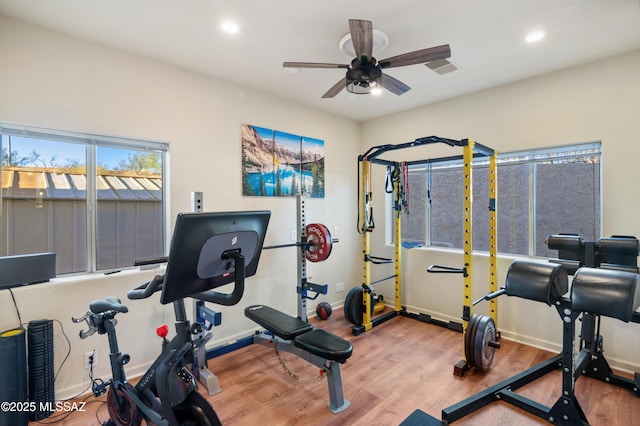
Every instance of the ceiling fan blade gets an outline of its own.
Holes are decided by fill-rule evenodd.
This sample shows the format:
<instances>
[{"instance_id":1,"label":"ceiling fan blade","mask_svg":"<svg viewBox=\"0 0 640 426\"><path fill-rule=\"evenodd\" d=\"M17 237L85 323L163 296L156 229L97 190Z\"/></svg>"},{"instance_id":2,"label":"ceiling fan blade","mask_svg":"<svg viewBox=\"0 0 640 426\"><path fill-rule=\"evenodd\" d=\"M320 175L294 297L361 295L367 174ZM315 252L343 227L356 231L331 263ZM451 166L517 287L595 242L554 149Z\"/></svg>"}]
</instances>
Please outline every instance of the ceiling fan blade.
<instances>
[{"instance_id":1,"label":"ceiling fan blade","mask_svg":"<svg viewBox=\"0 0 640 426\"><path fill-rule=\"evenodd\" d=\"M334 97L344 89L346 88L346 76L338 82L327 91L322 97L323 98L332 98Z\"/></svg>"},{"instance_id":2,"label":"ceiling fan blade","mask_svg":"<svg viewBox=\"0 0 640 426\"><path fill-rule=\"evenodd\" d=\"M380 68L391 68L424 63L440 59L445 59L450 57L451 53L449 45L443 45L420 50L403 54L392 57L379 61Z\"/></svg>"},{"instance_id":3,"label":"ceiling fan blade","mask_svg":"<svg viewBox=\"0 0 640 426\"><path fill-rule=\"evenodd\" d=\"M401 95L411 89L410 87L393 77L383 72L379 81L384 88L397 95Z\"/></svg>"},{"instance_id":4,"label":"ceiling fan blade","mask_svg":"<svg viewBox=\"0 0 640 426\"><path fill-rule=\"evenodd\" d=\"M362 56L366 56L367 60L372 58L373 38L373 30L371 21L350 19L349 24L350 32L352 41L357 58L361 58Z\"/></svg>"},{"instance_id":5,"label":"ceiling fan blade","mask_svg":"<svg viewBox=\"0 0 640 426\"><path fill-rule=\"evenodd\" d=\"M345 64L323 63L299 62L284 62L283 65L284 68L343 68L348 69L349 65Z\"/></svg>"}]
</instances>

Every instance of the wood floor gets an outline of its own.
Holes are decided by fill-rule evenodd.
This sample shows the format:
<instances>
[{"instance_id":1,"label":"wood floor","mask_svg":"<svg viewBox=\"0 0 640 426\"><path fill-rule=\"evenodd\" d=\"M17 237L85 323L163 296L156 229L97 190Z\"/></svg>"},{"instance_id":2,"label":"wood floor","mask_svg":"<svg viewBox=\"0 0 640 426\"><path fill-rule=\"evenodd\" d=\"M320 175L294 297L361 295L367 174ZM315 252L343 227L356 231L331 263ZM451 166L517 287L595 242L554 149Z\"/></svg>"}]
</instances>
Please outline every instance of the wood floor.
<instances>
[{"instance_id":1,"label":"wood floor","mask_svg":"<svg viewBox=\"0 0 640 426\"><path fill-rule=\"evenodd\" d=\"M298 374L299 379L295 380L285 373L271 349L255 344L209 361L209 367L219 378L223 392L208 397L224 425L349 425L372 426L398 425L416 409L420 409L440 419L442 409L549 358L553 354L502 339L502 349L497 351L490 371L482 374L471 371L461 378L453 375L453 365L462 358L462 334L404 317L397 317L357 337L351 336L351 328L340 311L336 311L328 321L314 321L315 326L327 329L351 341L354 349L352 357L341 368L345 398L351 401L351 406L341 414L334 415L326 408L329 399L326 379L318 379L319 369L291 354L280 354L289 369ZM640 399L630 391L582 376L576 383L576 395L591 425L624 426L640 424ZM494 403L453 423L457 425L532 425L549 424L541 419L502 402ZM521 393L549 407L559 398L561 383L558 370L521 389ZM107 418L106 406L91 396L85 412L76 412L55 424L71 426L97 425ZM56 420L55 415L39 423L51 423Z\"/></svg>"}]
</instances>

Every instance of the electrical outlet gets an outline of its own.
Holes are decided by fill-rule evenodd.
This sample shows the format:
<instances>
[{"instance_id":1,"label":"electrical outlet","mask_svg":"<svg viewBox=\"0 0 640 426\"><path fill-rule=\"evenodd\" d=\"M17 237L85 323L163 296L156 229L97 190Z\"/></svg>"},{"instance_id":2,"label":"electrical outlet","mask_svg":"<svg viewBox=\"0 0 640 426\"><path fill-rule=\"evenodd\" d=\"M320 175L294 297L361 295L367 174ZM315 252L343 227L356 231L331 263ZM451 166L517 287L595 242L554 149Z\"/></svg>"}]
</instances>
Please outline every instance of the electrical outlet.
<instances>
[{"instance_id":1,"label":"electrical outlet","mask_svg":"<svg viewBox=\"0 0 640 426\"><path fill-rule=\"evenodd\" d=\"M336 292L339 293L344 291L344 282L340 282L336 283Z\"/></svg>"},{"instance_id":2,"label":"electrical outlet","mask_svg":"<svg viewBox=\"0 0 640 426\"><path fill-rule=\"evenodd\" d=\"M85 369L90 369L92 364L94 366L92 367L97 367L98 363L97 361L97 357L98 353L97 350L93 350L93 351L85 353Z\"/></svg>"},{"instance_id":3,"label":"electrical outlet","mask_svg":"<svg viewBox=\"0 0 640 426\"><path fill-rule=\"evenodd\" d=\"M297 235L297 234L296 230L291 230L290 233L290 240L292 241L296 241Z\"/></svg>"}]
</instances>

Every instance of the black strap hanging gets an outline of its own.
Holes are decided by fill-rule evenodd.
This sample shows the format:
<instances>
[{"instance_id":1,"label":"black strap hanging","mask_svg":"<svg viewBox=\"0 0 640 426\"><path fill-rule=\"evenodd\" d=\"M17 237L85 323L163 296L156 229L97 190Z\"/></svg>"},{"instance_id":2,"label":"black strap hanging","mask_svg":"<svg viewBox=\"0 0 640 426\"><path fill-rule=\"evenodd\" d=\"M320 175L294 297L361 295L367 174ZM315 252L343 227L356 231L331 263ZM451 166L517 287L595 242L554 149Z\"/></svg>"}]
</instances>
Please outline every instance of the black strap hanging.
<instances>
[{"instance_id":1,"label":"black strap hanging","mask_svg":"<svg viewBox=\"0 0 640 426\"><path fill-rule=\"evenodd\" d=\"M393 193L393 185L394 181L395 167L388 165L387 168L385 186L385 192L389 194Z\"/></svg>"}]
</instances>

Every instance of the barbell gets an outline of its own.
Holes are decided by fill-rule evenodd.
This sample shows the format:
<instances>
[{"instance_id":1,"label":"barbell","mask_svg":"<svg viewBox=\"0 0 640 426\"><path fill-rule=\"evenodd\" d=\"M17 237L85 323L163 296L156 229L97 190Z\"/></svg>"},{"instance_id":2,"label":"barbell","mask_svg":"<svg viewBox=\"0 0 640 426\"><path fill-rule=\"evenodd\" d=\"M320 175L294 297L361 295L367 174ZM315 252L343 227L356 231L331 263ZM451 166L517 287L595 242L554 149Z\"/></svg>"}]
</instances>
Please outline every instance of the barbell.
<instances>
[{"instance_id":1,"label":"barbell","mask_svg":"<svg viewBox=\"0 0 640 426\"><path fill-rule=\"evenodd\" d=\"M302 250L306 259L312 262L320 262L326 260L331 254L333 244L340 241L336 238L332 238L329 230L325 225L317 223L313 223L306 226L304 232L305 237L299 242L294 243L268 246L264 246L263 250L268 249L272 249L288 247L300 247Z\"/></svg>"}]
</instances>

